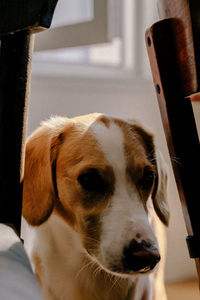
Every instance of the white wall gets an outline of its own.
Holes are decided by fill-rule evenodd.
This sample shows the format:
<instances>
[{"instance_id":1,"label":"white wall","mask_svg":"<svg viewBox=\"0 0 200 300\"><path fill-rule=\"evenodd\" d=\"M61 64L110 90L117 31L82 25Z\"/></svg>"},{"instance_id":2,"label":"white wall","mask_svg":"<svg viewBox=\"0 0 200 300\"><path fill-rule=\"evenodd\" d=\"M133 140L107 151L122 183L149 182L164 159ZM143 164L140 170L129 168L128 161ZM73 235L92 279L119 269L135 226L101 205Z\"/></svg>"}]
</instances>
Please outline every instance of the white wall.
<instances>
[{"instance_id":1,"label":"white wall","mask_svg":"<svg viewBox=\"0 0 200 300\"><path fill-rule=\"evenodd\" d=\"M171 214L170 225L167 231L168 237L168 251L166 271L166 279L170 281L195 277L196 273L193 261L189 257L185 242L186 232L174 179L170 163L156 98L153 87L151 82L139 81L141 82L134 82L130 80L111 79L107 80L105 79L87 78L83 79L79 78L73 78L55 77L47 77L32 76L31 94L29 106L29 113L28 134L34 130L39 125L40 121L46 119L53 114L64 115L69 117L92 112L104 112L113 115L113 116L135 118L141 121L153 130L156 136L157 143L164 155L170 167L169 180L169 202Z\"/></svg>"}]
</instances>

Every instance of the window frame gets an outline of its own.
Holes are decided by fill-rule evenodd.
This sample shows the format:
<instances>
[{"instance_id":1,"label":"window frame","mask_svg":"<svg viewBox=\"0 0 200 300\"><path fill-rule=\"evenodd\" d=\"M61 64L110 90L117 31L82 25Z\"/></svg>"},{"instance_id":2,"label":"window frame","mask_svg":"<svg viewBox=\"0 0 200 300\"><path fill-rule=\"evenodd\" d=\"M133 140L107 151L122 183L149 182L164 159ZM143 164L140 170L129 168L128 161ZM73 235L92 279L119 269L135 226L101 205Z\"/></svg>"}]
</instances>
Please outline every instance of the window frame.
<instances>
[{"instance_id":1,"label":"window frame","mask_svg":"<svg viewBox=\"0 0 200 300\"><path fill-rule=\"evenodd\" d=\"M110 41L108 30L108 0L94 0L93 7L94 16L92 20L87 21L59 27L51 28L50 30L41 32L42 33L37 34L35 41L35 51L51 50L72 47L85 46L93 44L102 43L106 43Z\"/></svg>"},{"instance_id":2,"label":"window frame","mask_svg":"<svg viewBox=\"0 0 200 300\"><path fill-rule=\"evenodd\" d=\"M89 62L81 63L73 63L60 61L56 59L52 61L40 58L33 58L33 74L35 75L51 77L55 75L59 77L72 77L76 76L80 78L90 77L93 78L115 78L130 79L134 80L138 78L141 79L151 79L150 67L145 65L148 57L144 58L144 53L146 51L143 47L145 37L141 37L141 31L145 31L146 28L144 22L143 17L145 14L144 9L146 4L144 4L150 0L121 0L121 21L120 19L121 31L118 26L117 34L121 37L122 42L121 55L122 61L119 65L111 66L106 65L90 64ZM37 34L37 37L35 45L35 51L49 50L83 46L90 46L96 44L109 43L116 34L112 34L112 26L110 26L110 8L113 8L112 2L117 0L94 0L94 19L90 21L76 24L59 27ZM72 35L75 33L72 40L66 41L67 37ZM79 30L81 30L81 39L76 35ZM54 40L52 46L50 40ZM127 18L127 11L129 14L129 18ZM92 32L93 36L88 33ZM137 44L134 40L138 40ZM88 31L88 26L91 29ZM64 36L61 35L63 31ZM147 75L145 74L147 69ZM118 0L118 5L120 1Z\"/></svg>"}]
</instances>

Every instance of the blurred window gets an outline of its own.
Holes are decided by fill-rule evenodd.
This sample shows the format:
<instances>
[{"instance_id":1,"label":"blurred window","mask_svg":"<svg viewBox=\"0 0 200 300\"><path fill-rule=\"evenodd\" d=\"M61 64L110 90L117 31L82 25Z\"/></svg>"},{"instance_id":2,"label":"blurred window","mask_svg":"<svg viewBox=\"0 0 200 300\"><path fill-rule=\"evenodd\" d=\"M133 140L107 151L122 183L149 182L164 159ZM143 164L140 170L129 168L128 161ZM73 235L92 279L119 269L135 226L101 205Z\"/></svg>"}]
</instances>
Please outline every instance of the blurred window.
<instances>
[{"instance_id":1,"label":"blurred window","mask_svg":"<svg viewBox=\"0 0 200 300\"><path fill-rule=\"evenodd\" d=\"M93 67L108 68L118 69L122 71L130 71L136 75L144 77L148 76L149 70L146 54L144 35L146 28L156 20L156 15L155 0L59 0L56 9L51 29L40 33L36 35L34 62L38 64L38 68L43 64L51 63L64 66L69 65ZM94 70L98 73L98 68Z\"/></svg>"}]
</instances>

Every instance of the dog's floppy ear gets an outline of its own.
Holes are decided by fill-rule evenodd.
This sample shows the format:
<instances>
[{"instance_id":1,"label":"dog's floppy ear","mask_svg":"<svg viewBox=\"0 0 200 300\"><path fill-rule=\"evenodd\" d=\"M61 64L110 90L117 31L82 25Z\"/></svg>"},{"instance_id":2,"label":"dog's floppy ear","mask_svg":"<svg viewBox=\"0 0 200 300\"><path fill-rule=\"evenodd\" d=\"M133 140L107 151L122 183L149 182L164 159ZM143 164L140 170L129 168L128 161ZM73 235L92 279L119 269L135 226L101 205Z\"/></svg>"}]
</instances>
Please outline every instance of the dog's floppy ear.
<instances>
[{"instance_id":1,"label":"dog's floppy ear","mask_svg":"<svg viewBox=\"0 0 200 300\"><path fill-rule=\"evenodd\" d=\"M53 208L56 195L55 190L53 183L52 176L52 166L56 159L58 145L61 143L61 134L57 133L51 128L47 126L43 125L34 132L29 138L26 145L25 164L23 187L23 215L28 223L33 226L39 225L46 221L51 214Z\"/></svg>"},{"instance_id":2,"label":"dog's floppy ear","mask_svg":"<svg viewBox=\"0 0 200 300\"><path fill-rule=\"evenodd\" d=\"M165 163L164 159L160 151L156 151L155 155L156 157L156 167L157 171L154 188L152 195L152 197L154 208L158 216L163 223L167 226L168 226L169 220L169 210L167 202L167 180L168 182L167 175L167 167Z\"/></svg>"}]
</instances>

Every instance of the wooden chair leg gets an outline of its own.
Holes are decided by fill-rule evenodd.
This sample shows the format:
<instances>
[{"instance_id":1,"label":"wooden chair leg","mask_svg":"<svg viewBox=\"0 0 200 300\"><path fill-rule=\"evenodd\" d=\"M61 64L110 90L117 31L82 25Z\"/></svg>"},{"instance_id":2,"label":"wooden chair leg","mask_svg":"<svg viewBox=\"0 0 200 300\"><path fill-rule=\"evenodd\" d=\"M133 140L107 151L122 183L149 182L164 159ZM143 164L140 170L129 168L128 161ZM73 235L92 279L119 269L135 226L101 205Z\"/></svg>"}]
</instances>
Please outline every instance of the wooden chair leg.
<instances>
[{"instance_id":1,"label":"wooden chair leg","mask_svg":"<svg viewBox=\"0 0 200 300\"><path fill-rule=\"evenodd\" d=\"M146 33L146 41L151 68L161 114L173 168L181 202L186 225L189 237L188 242L191 257L195 259L199 277L200 275L200 220L199 215L200 211L199 190L200 150L199 141L194 116L190 100L184 98L179 67L176 52L176 46L174 42L174 26L180 26L175 19L165 19L154 24Z\"/></svg>"}]
</instances>

